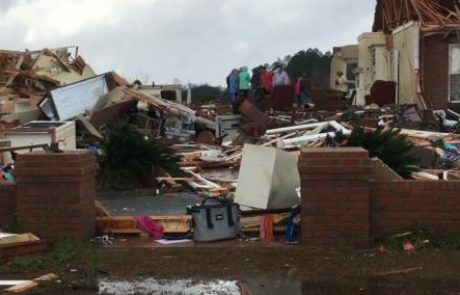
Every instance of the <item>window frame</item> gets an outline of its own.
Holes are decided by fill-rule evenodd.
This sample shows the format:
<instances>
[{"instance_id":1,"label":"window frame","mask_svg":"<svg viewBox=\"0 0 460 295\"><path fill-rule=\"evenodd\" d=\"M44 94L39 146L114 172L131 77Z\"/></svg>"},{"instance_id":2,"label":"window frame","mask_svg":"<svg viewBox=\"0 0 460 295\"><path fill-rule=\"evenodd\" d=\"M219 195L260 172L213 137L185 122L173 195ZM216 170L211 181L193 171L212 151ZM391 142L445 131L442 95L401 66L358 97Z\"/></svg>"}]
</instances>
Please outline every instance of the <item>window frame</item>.
<instances>
[{"instance_id":1,"label":"window frame","mask_svg":"<svg viewBox=\"0 0 460 295\"><path fill-rule=\"evenodd\" d=\"M459 98L458 100L454 100L452 99L451 86L451 75L459 75L460 77L460 68L458 74L451 73L451 64L453 48L458 48L460 51L460 43L452 43L454 44L449 44L448 61L447 77L448 95L448 102L454 104L460 104L460 88L459 86L458 94ZM459 81L459 85L460 87L460 83ZM460 55L459 58L460 60Z\"/></svg>"}]
</instances>

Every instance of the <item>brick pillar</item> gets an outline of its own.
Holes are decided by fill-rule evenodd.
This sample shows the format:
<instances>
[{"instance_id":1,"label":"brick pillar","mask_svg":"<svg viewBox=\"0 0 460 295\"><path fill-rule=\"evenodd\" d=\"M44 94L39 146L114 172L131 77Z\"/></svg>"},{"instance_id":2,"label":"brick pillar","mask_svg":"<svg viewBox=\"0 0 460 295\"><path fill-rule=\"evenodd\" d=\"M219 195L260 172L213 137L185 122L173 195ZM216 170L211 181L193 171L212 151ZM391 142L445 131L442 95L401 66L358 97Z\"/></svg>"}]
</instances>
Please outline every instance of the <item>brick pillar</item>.
<instances>
[{"instance_id":1,"label":"brick pillar","mask_svg":"<svg viewBox=\"0 0 460 295\"><path fill-rule=\"evenodd\" d=\"M17 202L18 219L20 226L42 238L53 240L64 238L68 238L78 241L84 241L95 235L95 208L94 204L96 193L96 186L95 179L97 166L95 157L92 153L73 151L67 151L56 154L40 152L18 155L16 163Z\"/></svg>"},{"instance_id":2,"label":"brick pillar","mask_svg":"<svg viewBox=\"0 0 460 295\"><path fill-rule=\"evenodd\" d=\"M301 241L303 245L320 246L338 246L351 245L361 247L368 247L370 235L369 224L369 204L371 165L367 150L359 148L309 148L302 151L299 162L299 171L301 179L301 206L302 210L301 225Z\"/></svg>"},{"instance_id":3,"label":"brick pillar","mask_svg":"<svg viewBox=\"0 0 460 295\"><path fill-rule=\"evenodd\" d=\"M12 182L5 182L0 184L0 230L7 226L14 221L14 217L16 213L16 183Z\"/></svg>"}]
</instances>

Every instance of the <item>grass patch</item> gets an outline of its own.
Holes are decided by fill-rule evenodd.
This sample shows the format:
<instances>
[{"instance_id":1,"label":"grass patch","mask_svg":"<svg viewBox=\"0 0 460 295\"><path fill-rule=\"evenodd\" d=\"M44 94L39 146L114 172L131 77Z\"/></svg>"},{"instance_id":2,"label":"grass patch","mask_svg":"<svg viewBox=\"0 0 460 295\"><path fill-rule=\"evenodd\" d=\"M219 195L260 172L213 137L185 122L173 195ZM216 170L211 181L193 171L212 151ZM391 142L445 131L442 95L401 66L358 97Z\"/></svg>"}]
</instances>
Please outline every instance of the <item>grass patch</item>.
<instances>
[{"instance_id":1,"label":"grass patch","mask_svg":"<svg viewBox=\"0 0 460 295\"><path fill-rule=\"evenodd\" d=\"M24 232L22 224L19 221L16 215L15 215L7 225L3 229L4 232L19 234Z\"/></svg>"},{"instance_id":2,"label":"grass patch","mask_svg":"<svg viewBox=\"0 0 460 295\"><path fill-rule=\"evenodd\" d=\"M80 254L82 250L82 246L78 245L70 240L64 239L55 243L51 251L44 255L36 256L20 256L13 259L9 264L10 267L21 270L33 270L31 271L42 270L48 268L51 266L69 261L75 258Z\"/></svg>"},{"instance_id":3,"label":"grass patch","mask_svg":"<svg viewBox=\"0 0 460 295\"><path fill-rule=\"evenodd\" d=\"M416 249L427 248L432 248L448 250L456 250L460 249L460 232L457 234L449 234L449 235L440 233L421 223L416 223L410 228L388 236L380 237L374 239L374 245L382 245L388 249L394 251L403 251L403 247L405 243L409 242L414 245Z\"/></svg>"}]
</instances>

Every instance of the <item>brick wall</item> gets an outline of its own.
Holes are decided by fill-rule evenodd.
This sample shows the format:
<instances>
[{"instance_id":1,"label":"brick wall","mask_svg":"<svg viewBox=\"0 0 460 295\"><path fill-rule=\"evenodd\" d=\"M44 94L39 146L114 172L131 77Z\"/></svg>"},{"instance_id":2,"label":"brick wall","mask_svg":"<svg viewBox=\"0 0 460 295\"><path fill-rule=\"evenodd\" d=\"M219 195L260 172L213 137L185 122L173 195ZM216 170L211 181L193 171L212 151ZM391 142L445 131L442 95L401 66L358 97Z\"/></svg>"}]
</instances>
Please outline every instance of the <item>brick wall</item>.
<instances>
[{"instance_id":1,"label":"brick wall","mask_svg":"<svg viewBox=\"0 0 460 295\"><path fill-rule=\"evenodd\" d=\"M42 238L52 239L69 238L81 241L93 237L95 228L95 209L94 204L96 193L95 177L96 173L96 160L93 154L82 152L66 152L58 154L48 154L40 151L28 154L18 155L16 166L17 200L18 221L25 230L32 232Z\"/></svg>"},{"instance_id":2,"label":"brick wall","mask_svg":"<svg viewBox=\"0 0 460 295\"><path fill-rule=\"evenodd\" d=\"M302 152L299 162L299 170L302 181L301 185L302 227L301 231L302 243L306 245L317 245L334 246L344 244L351 244L365 247L369 245L369 183L371 171L371 165L367 150L357 148L343 148L339 149L329 148L319 148L317 149L306 149Z\"/></svg>"},{"instance_id":3,"label":"brick wall","mask_svg":"<svg viewBox=\"0 0 460 295\"><path fill-rule=\"evenodd\" d=\"M341 149L319 148L321 149L305 149L301 154L299 161L299 170L301 178L302 191L301 202L302 210L301 241L304 245L325 246L352 245L362 247L368 246L371 238L391 234L398 231L406 230L418 221L435 230L446 233L458 233L460 229L460 181L423 181L391 180L381 181L371 179L372 171L367 152L361 149L350 148Z\"/></svg>"},{"instance_id":4,"label":"brick wall","mask_svg":"<svg viewBox=\"0 0 460 295\"><path fill-rule=\"evenodd\" d=\"M4 227L9 225L14 219L16 212L16 183L1 183L0 186L0 229L4 228Z\"/></svg>"},{"instance_id":5,"label":"brick wall","mask_svg":"<svg viewBox=\"0 0 460 295\"><path fill-rule=\"evenodd\" d=\"M380 236L390 234L396 231L406 229L418 222L422 222L429 227L441 232L450 233L460 231L460 181L405 181L383 182L376 181L372 183L371 188L370 200L371 220L371 232L372 236Z\"/></svg>"}]
</instances>

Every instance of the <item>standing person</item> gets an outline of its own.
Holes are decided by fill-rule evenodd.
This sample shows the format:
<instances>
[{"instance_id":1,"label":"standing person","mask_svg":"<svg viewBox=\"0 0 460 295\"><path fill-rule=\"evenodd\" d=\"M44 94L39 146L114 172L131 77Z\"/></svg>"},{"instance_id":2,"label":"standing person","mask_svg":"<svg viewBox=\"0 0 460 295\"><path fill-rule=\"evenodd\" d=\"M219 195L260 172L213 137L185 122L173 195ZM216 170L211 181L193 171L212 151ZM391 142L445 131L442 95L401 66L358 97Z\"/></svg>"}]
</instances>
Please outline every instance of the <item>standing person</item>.
<instances>
[{"instance_id":1,"label":"standing person","mask_svg":"<svg viewBox=\"0 0 460 295\"><path fill-rule=\"evenodd\" d=\"M290 80L288 75L281 65L280 65L276 67L275 70L273 77L272 85L273 87L278 86L283 86L288 85L290 84Z\"/></svg>"},{"instance_id":2,"label":"standing person","mask_svg":"<svg viewBox=\"0 0 460 295\"><path fill-rule=\"evenodd\" d=\"M312 86L310 80L306 79L304 75L303 80L300 96L300 105L304 107L307 105L310 107L309 105L312 104L312 97L311 92Z\"/></svg>"},{"instance_id":3,"label":"standing person","mask_svg":"<svg viewBox=\"0 0 460 295\"><path fill-rule=\"evenodd\" d=\"M260 77L261 83L265 93L265 95L270 94L272 89L273 76L274 74L266 65L260 75Z\"/></svg>"},{"instance_id":4,"label":"standing person","mask_svg":"<svg viewBox=\"0 0 460 295\"><path fill-rule=\"evenodd\" d=\"M266 67L264 66L259 66L255 72L253 69L253 76L251 80L251 82L252 86L255 91L255 95L254 96L256 105L259 109L263 110L264 106L264 100L265 92L262 79L264 74L266 71Z\"/></svg>"},{"instance_id":5,"label":"standing person","mask_svg":"<svg viewBox=\"0 0 460 295\"><path fill-rule=\"evenodd\" d=\"M297 102L298 106L302 105L301 96L304 86L304 80L302 76L301 76L299 77L298 77L296 82L294 86L295 95L297 99Z\"/></svg>"},{"instance_id":6,"label":"standing person","mask_svg":"<svg viewBox=\"0 0 460 295\"><path fill-rule=\"evenodd\" d=\"M230 105L232 101L232 96L230 88L230 78L232 74L233 70L226 76L226 84L228 96L228 101Z\"/></svg>"},{"instance_id":7,"label":"standing person","mask_svg":"<svg viewBox=\"0 0 460 295\"><path fill-rule=\"evenodd\" d=\"M228 89L230 96L230 100L231 104L234 104L236 97L239 91L239 74L237 69L233 69L229 76L228 77Z\"/></svg>"},{"instance_id":8,"label":"standing person","mask_svg":"<svg viewBox=\"0 0 460 295\"><path fill-rule=\"evenodd\" d=\"M250 82L251 80L250 75L246 66L242 66L244 67L241 67L239 75L239 88L240 92L242 92L245 97L248 97L250 86Z\"/></svg>"},{"instance_id":9,"label":"standing person","mask_svg":"<svg viewBox=\"0 0 460 295\"><path fill-rule=\"evenodd\" d=\"M339 71L335 74L337 75L336 86L336 90L340 91L340 92L344 93L344 98L348 91L348 81L345 75L342 71Z\"/></svg>"},{"instance_id":10,"label":"standing person","mask_svg":"<svg viewBox=\"0 0 460 295\"><path fill-rule=\"evenodd\" d=\"M348 92L348 83L349 83L345 75L342 71L339 71L335 74L337 75L337 79L335 83L336 85L336 90L340 92L339 102L339 106L343 104L346 106L348 106L347 98Z\"/></svg>"}]
</instances>

